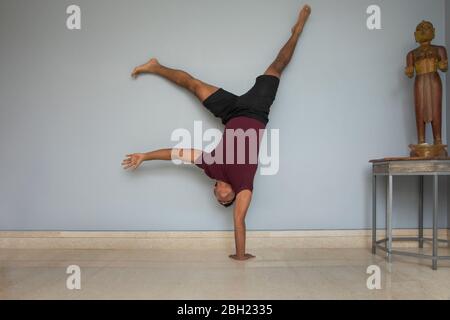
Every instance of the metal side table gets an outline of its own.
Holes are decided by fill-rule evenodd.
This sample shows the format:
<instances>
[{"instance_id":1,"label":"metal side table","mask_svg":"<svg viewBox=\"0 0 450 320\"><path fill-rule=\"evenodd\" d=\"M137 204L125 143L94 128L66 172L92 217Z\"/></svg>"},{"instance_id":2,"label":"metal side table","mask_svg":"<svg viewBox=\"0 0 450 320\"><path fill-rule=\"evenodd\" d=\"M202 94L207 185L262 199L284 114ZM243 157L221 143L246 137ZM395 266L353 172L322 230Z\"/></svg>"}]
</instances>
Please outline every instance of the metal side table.
<instances>
[{"instance_id":1,"label":"metal side table","mask_svg":"<svg viewBox=\"0 0 450 320\"><path fill-rule=\"evenodd\" d=\"M387 259L390 263L393 255L400 255L432 260L432 266L433 270L437 270L438 260L450 260L450 256L439 256L438 251L438 246L440 242L449 244L448 239L444 240L438 238L438 198L439 190L438 188L439 176L446 176L450 175L450 159L440 160L430 160L415 158L385 158L387 159L374 160L370 161L373 165L373 171L372 178L373 182L372 217L372 251L375 255L378 248L386 252ZM418 176L420 193L419 198L419 218L418 237L393 237L392 232L393 184L394 180L394 176ZM385 176L387 179L386 214L386 239L377 240L377 177ZM424 238L424 215L423 208L424 176L433 176L433 229L432 238ZM423 248L423 244L427 241L432 242L432 255L394 250L392 245L394 241L418 241L419 248Z\"/></svg>"}]
</instances>

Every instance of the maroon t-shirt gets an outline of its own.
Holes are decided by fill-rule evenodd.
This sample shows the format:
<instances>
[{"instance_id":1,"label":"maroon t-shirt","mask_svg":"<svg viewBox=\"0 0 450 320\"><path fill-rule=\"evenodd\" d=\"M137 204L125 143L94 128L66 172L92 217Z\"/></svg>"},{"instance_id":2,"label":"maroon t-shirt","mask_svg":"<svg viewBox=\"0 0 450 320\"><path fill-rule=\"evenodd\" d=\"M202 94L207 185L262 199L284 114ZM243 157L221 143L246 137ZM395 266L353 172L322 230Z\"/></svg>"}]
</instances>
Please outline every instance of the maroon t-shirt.
<instances>
[{"instance_id":1,"label":"maroon t-shirt","mask_svg":"<svg viewBox=\"0 0 450 320\"><path fill-rule=\"evenodd\" d=\"M258 158L260 143L264 133L265 128L265 124L255 119L247 117L238 117L230 120L226 125L221 141L215 150L210 153L203 153L201 157L196 161L196 165L205 171L207 176L212 179L225 182L231 185L235 193L238 194L244 190L248 190L253 191L253 182L258 166Z\"/></svg>"}]
</instances>

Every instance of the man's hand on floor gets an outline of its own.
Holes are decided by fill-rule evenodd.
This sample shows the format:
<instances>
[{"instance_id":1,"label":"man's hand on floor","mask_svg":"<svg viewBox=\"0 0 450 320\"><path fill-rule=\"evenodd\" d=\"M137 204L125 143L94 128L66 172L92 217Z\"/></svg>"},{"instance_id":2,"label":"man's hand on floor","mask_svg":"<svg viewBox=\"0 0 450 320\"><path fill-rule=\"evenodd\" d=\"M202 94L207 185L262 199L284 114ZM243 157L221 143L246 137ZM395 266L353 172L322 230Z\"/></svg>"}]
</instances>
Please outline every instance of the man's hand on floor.
<instances>
[{"instance_id":1,"label":"man's hand on floor","mask_svg":"<svg viewBox=\"0 0 450 320\"><path fill-rule=\"evenodd\" d=\"M253 258L257 258L256 257L250 254L246 254L242 257L241 257L237 255L230 255L229 257L232 259L239 261L243 261L248 260Z\"/></svg>"}]
</instances>

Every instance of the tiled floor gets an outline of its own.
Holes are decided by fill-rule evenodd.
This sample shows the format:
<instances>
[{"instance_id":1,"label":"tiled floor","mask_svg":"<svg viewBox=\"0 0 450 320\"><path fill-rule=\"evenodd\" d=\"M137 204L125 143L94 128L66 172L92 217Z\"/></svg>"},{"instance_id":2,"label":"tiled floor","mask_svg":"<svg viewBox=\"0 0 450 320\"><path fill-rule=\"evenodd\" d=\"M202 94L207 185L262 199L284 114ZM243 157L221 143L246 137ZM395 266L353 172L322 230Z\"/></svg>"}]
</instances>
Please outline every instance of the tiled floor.
<instances>
[{"instance_id":1,"label":"tiled floor","mask_svg":"<svg viewBox=\"0 0 450 320\"><path fill-rule=\"evenodd\" d=\"M394 257L393 264L386 264L382 254L373 257L369 250L361 249L263 249L251 251L258 257L250 262L237 262L229 259L226 252L218 250L116 250L0 250L0 299L450 299L450 262L442 262L439 271L432 271L429 262L412 258ZM66 287L66 268L70 265L81 266L81 290L70 291ZM369 276L366 272L369 265L378 265L382 271L382 290L367 290L366 282ZM449 249L442 249L441 254L448 254Z\"/></svg>"}]
</instances>

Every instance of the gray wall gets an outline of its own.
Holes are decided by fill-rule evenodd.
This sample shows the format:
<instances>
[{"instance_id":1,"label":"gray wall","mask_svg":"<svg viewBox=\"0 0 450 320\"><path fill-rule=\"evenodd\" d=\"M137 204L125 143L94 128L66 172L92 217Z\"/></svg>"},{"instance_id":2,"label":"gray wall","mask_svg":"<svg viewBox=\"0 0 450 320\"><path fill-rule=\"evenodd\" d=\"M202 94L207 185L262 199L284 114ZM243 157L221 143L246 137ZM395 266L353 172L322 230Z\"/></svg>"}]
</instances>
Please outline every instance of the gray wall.
<instances>
[{"instance_id":1,"label":"gray wall","mask_svg":"<svg viewBox=\"0 0 450 320\"><path fill-rule=\"evenodd\" d=\"M232 211L220 208L212 198L212 183L195 167L176 168L169 163L152 163L134 173L126 173L119 167L124 154L174 145L169 138L174 128L192 129L194 120L203 120L205 128L222 126L189 95L157 77L147 76L134 83L128 76L132 68L152 56L159 57L161 62L190 71L200 78L239 94L244 93L271 61L287 37L300 5L298 0L190 0L102 0L92 1L28 0L0 0L0 216L0 230L232 230ZM319 229L362 229L370 227L370 159L408 154L407 145L416 141L412 95L413 82L403 75L406 53L415 46L413 35L416 24L425 18L433 21L438 31L436 43L444 43L444 0L340 0L310 0L314 12L294 59L283 79L269 127L281 129L281 170L275 177L256 177L254 200L246 223L250 230ZM416 184L413 178L401 178L396 183L396 227L412 227L416 225ZM66 6L73 3L82 5L82 31L70 31L65 28ZM366 28L366 8L371 4L381 4L384 30L370 31ZM446 225L446 184L442 183L442 226ZM425 206L430 209L430 198L428 193Z\"/></svg>"}]
</instances>

